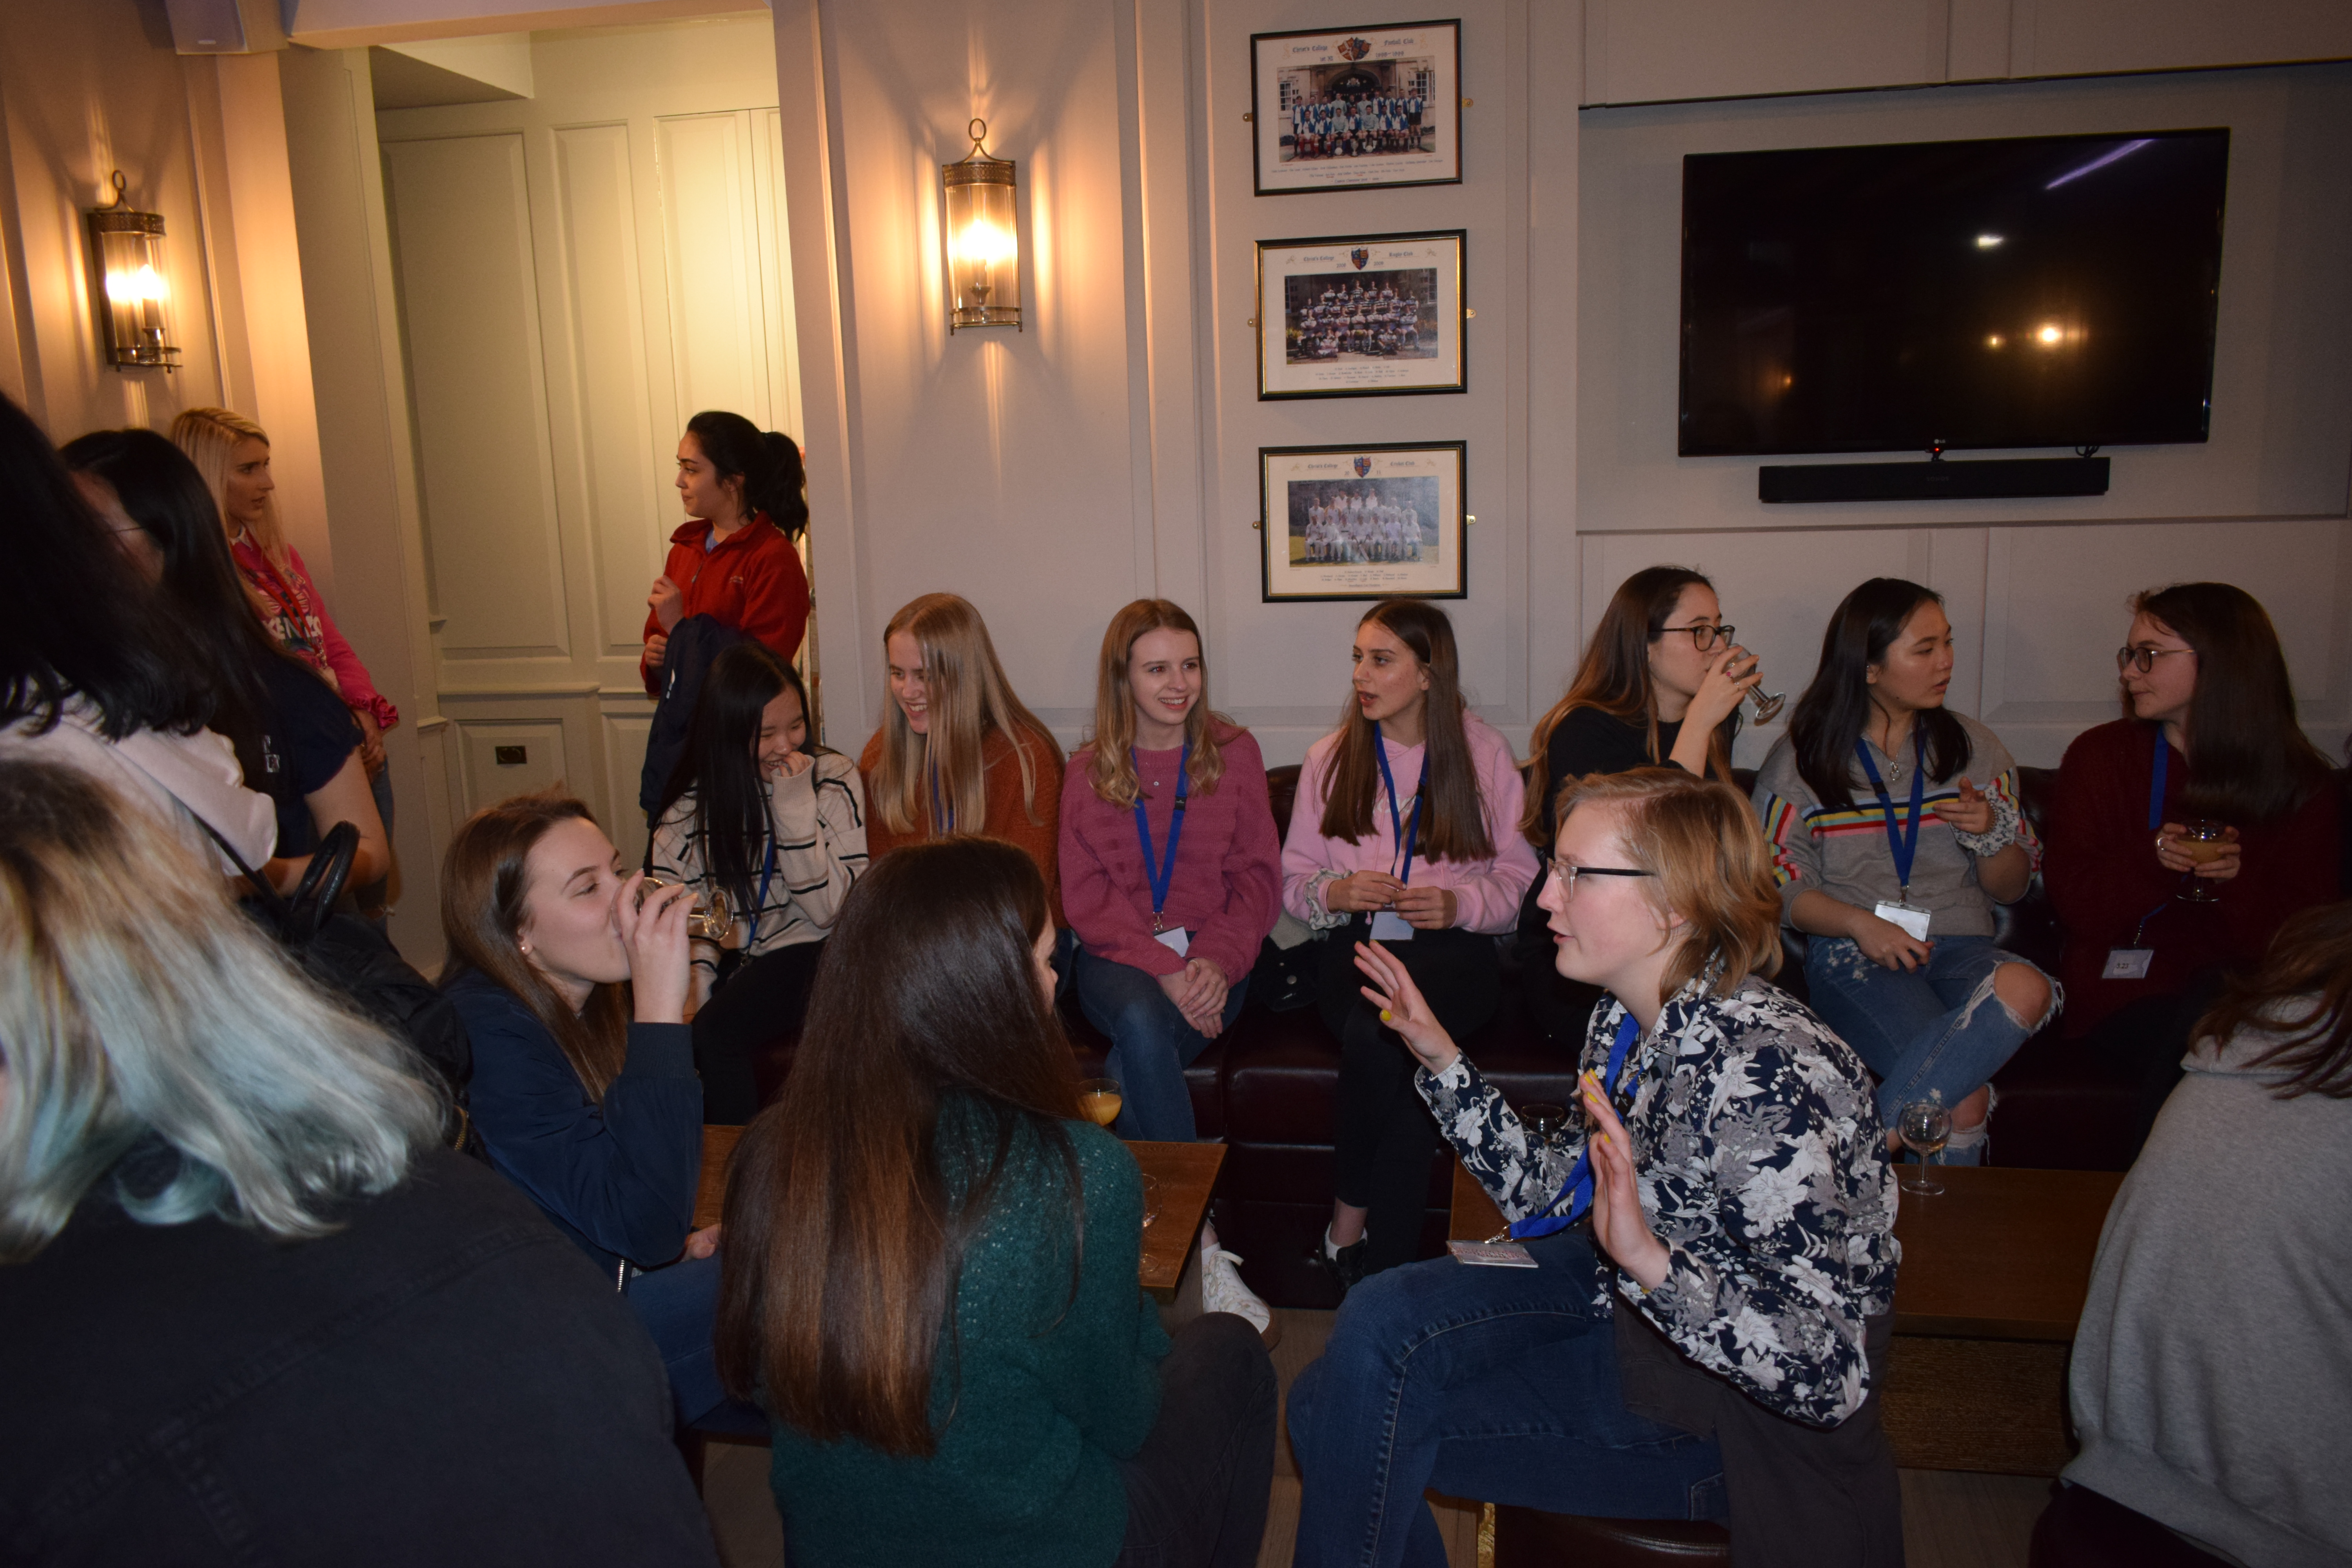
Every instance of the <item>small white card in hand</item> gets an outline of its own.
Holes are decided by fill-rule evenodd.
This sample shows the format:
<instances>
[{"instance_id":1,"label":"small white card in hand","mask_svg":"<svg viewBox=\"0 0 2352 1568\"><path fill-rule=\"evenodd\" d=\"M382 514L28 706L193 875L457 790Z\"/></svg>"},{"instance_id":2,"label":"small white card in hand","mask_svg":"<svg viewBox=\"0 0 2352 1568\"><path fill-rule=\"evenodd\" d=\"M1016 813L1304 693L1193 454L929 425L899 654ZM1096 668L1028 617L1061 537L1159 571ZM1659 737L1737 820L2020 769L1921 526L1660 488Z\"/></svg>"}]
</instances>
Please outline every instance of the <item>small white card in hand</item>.
<instances>
[{"instance_id":1,"label":"small white card in hand","mask_svg":"<svg viewBox=\"0 0 2352 1568\"><path fill-rule=\"evenodd\" d=\"M2143 980L2147 978L2155 953L2153 949L2119 947L2108 951L2100 978L2115 980Z\"/></svg>"},{"instance_id":2,"label":"small white card in hand","mask_svg":"<svg viewBox=\"0 0 2352 1568\"><path fill-rule=\"evenodd\" d=\"M1402 916L1391 910L1374 910L1370 935L1373 940L1384 942L1408 942L1413 939L1414 928Z\"/></svg>"},{"instance_id":3,"label":"small white card in hand","mask_svg":"<svg viewBox=\"0 0 2352 1568\"><path fill-rule=\"evenodd\" d=\"M1931 917L1930 911L1916 909L1896 901L1881 901L1874 908L1876 917L1897 926L1916 941L1925 942L1928 940Z\"/></svg>"},{"instance_id":4,"label":"small white card in hand","mask_svg":"<svg viewBox=\"0 0 2352 1568\"><path fill-rule=\"evenodd\" d=\"M1516 1242L1494 1243L1453 1240L1448 1242L1448 1248L1454 1258L1468 1265L1530 1268L1538 1267L1525 1247Z\"/></svg>"},{"instance_id":5,"label":"small white card in hand","mask_svg":"<svg viewBox=\"0 0 2352 1568\"><path fill-rule=\"evenodd\" d=\"M1155 932L1155 941L1168 947L1180 955L1187 955L1189 948L1189 932L1183 928L1174 928Z\"/></svg>"}]
</instances>

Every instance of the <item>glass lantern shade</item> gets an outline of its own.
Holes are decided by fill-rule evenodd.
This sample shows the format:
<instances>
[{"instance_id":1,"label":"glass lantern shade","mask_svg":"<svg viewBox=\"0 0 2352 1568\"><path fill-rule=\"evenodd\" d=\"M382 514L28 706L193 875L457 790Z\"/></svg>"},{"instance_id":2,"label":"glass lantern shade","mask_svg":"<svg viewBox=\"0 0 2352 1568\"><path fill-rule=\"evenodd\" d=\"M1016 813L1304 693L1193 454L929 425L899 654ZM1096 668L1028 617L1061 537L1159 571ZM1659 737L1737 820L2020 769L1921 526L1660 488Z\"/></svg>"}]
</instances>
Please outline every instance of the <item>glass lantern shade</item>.
<instances>
[{"instance_id":1,"label":"glass lantern shade","mask_svg":"<svg viewBox=\"0 0 2352 1568\"><path fill-rule=\"evenodd\" d=\"M164 221L161 215L131 211L123 200L124 176L115 173L116 205L89 212L87 220L100 287L96 307L108 363L119 368L177 368L181 352L173 342L169 311L170 293L163 254Z\"/></svg>"},{"instance_id":2,"label":"glass lantern shade","mask_svg":"<svg viewBox=\"0 0 2352 1568\"><path fill-rule=\"evenodd\" d=\"M942 167L951 331L967 327L1011 325L1022 329L1015 163L988 156L982 143L986 132L984 121L972 121L973 153L964 160Z\"/></svg>"}]
</instances>

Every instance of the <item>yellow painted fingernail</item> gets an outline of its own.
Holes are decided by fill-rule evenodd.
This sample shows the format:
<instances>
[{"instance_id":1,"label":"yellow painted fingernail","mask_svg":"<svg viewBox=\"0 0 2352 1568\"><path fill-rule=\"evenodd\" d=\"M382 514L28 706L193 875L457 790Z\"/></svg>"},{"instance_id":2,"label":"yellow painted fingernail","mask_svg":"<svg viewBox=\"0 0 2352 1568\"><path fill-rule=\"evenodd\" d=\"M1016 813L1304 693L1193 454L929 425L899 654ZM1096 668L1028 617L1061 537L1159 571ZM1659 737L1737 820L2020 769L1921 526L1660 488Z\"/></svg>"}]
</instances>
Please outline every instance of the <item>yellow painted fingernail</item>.
<instances>
[{"instance_id":1,"label":"yellow painted fingernail","mask_svg":"<svg viewBox=\"0 0 2352 1568\"><path fill-rule=\"evenodd\" d=\"M1381 1021L1385 1024L1392 1022L1392 1015L1389 1009L1382 1009L1380 1014Z\"/></svg>"}]
</instances>

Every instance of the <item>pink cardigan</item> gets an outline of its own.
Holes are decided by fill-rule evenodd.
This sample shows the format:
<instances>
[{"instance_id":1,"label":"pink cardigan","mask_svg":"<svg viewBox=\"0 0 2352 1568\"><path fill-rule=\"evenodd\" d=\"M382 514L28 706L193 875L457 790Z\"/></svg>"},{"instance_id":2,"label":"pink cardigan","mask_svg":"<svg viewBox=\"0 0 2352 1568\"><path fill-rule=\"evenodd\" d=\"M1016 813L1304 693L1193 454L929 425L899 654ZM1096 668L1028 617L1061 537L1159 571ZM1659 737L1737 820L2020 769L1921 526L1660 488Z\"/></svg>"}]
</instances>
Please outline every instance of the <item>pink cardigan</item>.
<instances>
[{"instance_id":1,"label":"pink cardigan","mask_svg":"<svg viewBox=\"0 0 2352 1568\"><path fill-rule=\"evenodd\" d=\"M1261 751L1248 731L1236 729L1218 733L1225 769L1213 792L1189 792L1184 826L1162 922L1192 932L1188 955L1209 959L1233 984L1248 975L1277 915L1280 895L1279 851ZM1187 960L1152 936L1150 880L1131 807L1112 805L1095 794L1088 774L1094 750L1088 745L1069 759L1060 808L1059 869L1065 916L1090 954L1159 975L1177 973ZM1165 853L1181 750L1138 752L1155 857Z\"/></svg>"},{"instance_id":2,"label":"pink cardigan","mask_svg":"<svg viewBox=\"0 0 2352 1568\"><path fill-rule=\"evenodd\" d=\"M1463 718L1489 838L1498 850L1491 859L1471 862L1426 860L1417 849L1407 885L1452 889L1457 895L1457 926L1484 934L1514 931L1524 895L1538 871L1535 853L1517 827L1524 800L1524 783L1512 751L1501 734L1472 712ZM1324 837L1319 830L1339 739L1337 731L1313 743L1304 763L1282 858L1284 906L1318 930L1338 926L1348 917L1328 912L1321 899L1324 885L1362 868L1393 873L1398 857L1386 799L1375 799L1373 832L1355 844ZM1408 821L1425 748L1383 742L1392 775L1402 796L1401 813Z\"/></svg>"}]
</instances>

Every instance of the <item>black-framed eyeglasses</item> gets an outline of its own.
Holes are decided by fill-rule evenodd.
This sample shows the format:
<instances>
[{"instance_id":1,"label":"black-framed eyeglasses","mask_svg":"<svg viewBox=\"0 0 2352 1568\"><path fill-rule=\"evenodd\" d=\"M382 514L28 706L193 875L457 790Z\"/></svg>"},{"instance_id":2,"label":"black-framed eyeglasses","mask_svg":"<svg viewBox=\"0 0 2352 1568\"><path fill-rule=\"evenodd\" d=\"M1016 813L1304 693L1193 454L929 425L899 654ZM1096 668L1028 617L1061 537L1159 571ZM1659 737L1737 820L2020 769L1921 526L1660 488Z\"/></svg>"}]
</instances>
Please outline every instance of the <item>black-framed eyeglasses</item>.
<instances>
[{"instance_id":1,"label":"black-framed eyeglasses","mask_svg":"<svg viewBox=\"0 0 2352 1568\"><path fill-rule=\"evenodd\" d=\"M2156 658L2177 654L2193 654L2197 651L2189 648L2166 649L2145 646L2121 647L2116 652L2116 662L2119 672L2127 668L2141 673L2150 672Z\"/></svg>"},{"instance_id":2,"label":"black-framed eyeglasses","mask_svg":"<svg viewBox=\"0 0 2352 1568\"><path fill-rule=\"evenodd\" d=\"M1671 626L1661 628L1661 634L1689 634L1693 638L1695 648L1701 653L1710 650L1719 641L1727 647L1732 643L1736 629L1733 626L1700 623L1684 626Z\"/></svg>"},{"instance_id":3,"label":"black-framed eyeglasses","mask_svg":"<svg viewBox=\"0 0 2352 1568\"><path fill-rule=\"evenodd\" d=\"M1638 868L1591 867L1579 866L1556 855L1544 858L1544 869L1549 876L1557 877L1562 881L1565 894L1571 897L1575 894L1577 879L1589 876L1643 878L1655 877L1657 872Z\"/></svg>"}]
</instances>

